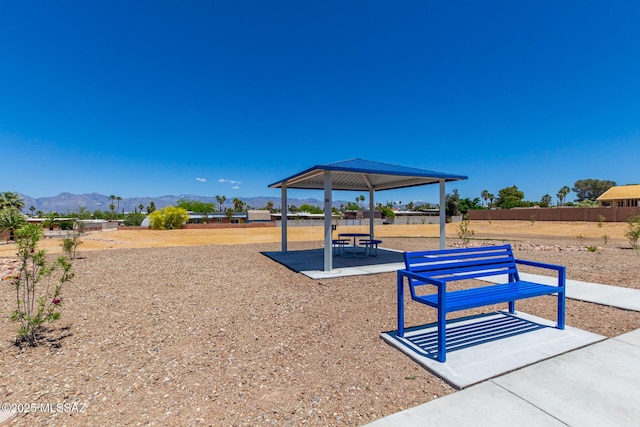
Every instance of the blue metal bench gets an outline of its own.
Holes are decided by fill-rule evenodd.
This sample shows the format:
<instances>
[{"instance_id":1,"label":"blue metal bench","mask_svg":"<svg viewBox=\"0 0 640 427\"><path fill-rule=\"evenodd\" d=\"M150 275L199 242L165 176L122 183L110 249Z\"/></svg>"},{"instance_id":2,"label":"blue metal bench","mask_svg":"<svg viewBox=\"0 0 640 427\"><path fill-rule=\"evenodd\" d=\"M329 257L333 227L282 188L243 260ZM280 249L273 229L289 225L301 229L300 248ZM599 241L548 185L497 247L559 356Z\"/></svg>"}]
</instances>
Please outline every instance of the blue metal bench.
<instances>
[{"instance_id":1,"label":"blue metal bench","mask_svg":"<svg viewBox=\"0 0 640 427\"><path fill-rule=\"evenodd\" d=\"M405 269L397 271L398 337L404 337L404 293L405 277L409 287L412 300L437 309L438 346L437 361L446 362L446 315L451 312L508 302L509 313L515 313L515 301L538 296L557 294L557 329L564 329L565 317L565 293L566 267L562 266L531 261L515 259L510 245L413 252L405 252ZM558 277L558 286L534 283L520 280L516 264L556 270ZM458 290L447 291L447 282L487 277L497 275L508 275L508 282ZM425 288L436 288L428 294Z\"/></svg>"}]
</instances>

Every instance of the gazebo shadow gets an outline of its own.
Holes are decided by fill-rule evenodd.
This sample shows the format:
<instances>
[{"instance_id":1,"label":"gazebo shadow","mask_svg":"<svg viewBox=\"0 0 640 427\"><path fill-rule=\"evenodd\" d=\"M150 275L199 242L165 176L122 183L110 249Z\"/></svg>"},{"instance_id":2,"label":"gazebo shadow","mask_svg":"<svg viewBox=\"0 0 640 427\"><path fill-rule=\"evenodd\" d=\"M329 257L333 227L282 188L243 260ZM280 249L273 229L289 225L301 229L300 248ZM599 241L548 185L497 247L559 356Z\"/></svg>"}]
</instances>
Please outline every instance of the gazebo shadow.
<instances>
[{"instance_id":1,"label":"gazebo shadow","mask_svg":"<svg viewBox=\"0 0 640 427\"><path fill-rule=\"evenodd\" d=\"M389 249L379 248L376 256L361 256L355 257L351 256L333 255L333 269L329 271L323 271L324 263L324 248L283 252L262 252L262 254L294 271L315 279L370 274L395 271L404 268L404 261L403 252Z\"/></svg>"}]
</instances>

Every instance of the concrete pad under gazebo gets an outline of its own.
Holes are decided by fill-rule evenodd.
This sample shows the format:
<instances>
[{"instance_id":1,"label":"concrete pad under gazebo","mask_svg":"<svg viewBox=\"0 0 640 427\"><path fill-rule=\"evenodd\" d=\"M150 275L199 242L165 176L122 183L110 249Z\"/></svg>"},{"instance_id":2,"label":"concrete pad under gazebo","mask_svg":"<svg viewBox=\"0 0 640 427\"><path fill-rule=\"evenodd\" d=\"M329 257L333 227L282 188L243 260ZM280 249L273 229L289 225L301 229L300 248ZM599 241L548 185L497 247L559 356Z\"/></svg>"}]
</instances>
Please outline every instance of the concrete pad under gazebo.
<instances>
[{"instance_id":1,"label":"concrete pad under gazebo","mask_svg":"<svg viewBox=\"0 0 640 427\"><path fill-rule=\"evenodd\" d=\"M444 173L378 162L358 158L322 165L317 165L268 186L270 188L281 188L282 194L281 206L284 211L282 217L282 252L287 253L287 192L288 188L301 189L324 190L324 272L330 272L333 268L332 237L331 219L332 215L332 190L347 191L369 192L370 236L374 239L374 196L376 191L396 189L433 184L439 184L440 190L440 248L445 249L445 186L446 182L465 180L467 176Z\"/></svg>"}]
</instances>

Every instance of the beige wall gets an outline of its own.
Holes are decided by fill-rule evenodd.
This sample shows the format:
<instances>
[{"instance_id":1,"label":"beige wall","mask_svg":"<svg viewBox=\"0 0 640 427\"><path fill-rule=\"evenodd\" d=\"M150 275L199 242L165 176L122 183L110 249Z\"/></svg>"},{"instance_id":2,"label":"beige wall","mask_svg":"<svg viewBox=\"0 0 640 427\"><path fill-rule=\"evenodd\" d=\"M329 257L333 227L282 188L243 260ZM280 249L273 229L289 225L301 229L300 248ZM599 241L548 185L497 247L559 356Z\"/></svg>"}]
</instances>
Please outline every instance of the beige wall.
<instances>
[{"instance_id":1,"label":"beige wall","mask_svg":"<svg viewBox=\"0 0 640 427\"><path fill-rule=\"evenodd\" d=\"M576 207L555 207L551 208L524 208L497 210L472 210L467 213L470 220L522 220L531 221L533 216L535 221L583 221L596 222L600 221L600 216L604 217L606 222L623 222L633 215L640 215L640 208L636 207L622 207L618 208L608 207L590 207L586 208Z\"/></svg>"}]
</instances>

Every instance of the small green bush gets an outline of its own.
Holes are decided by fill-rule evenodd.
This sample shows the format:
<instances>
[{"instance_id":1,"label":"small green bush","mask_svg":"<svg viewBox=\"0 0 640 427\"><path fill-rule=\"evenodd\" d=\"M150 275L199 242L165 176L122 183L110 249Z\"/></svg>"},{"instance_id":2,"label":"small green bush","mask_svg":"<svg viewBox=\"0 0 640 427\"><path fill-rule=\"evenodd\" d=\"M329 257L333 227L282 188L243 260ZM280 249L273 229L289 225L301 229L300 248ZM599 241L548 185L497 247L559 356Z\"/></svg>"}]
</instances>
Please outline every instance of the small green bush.
<instances>
[{"instance_id":1,"label":"small green bush","mask_svg":"<svg viewBox=\"0 0 640 427\"><path fill-rule=\"evenodd\" d=\"M136 213L130 213L126 215L123 222L125 226L140 226L145 218L147 218L145 214L138 212L134 212Z\"/></svg>"},{"instance_id":2,"label":"small green bush","mask_svg":"<svg viewBox=\"0 0 640 427\"><path fill-rule=\"evenodd\" d=\"M470 221L466 215L465 217L458 227L458 231L457 232L458 236L462 241L463 246L468 246L470 242L471 237L475 234L475 230L470 228Z\"/></svg>"},{"instance_id":3,"label":"small green bush","mask_svg":"<svg viewBox=\"0 0 640 427\"><path fill-rule=\"evenodd\" d=\"M640 215L633 215L628 218L627 222L628 224L628 228L625 234L629 241L633 249L638 249L638 242L640 239Z\"/></svg>"},{"instance_id":4,"label":"small green bush","mask_svg":"<svg viewBox=\"0 0 640 427\"><path fill-rule=\"evenodd\" d=\"M60 311L63 301L61 294L62 286L73 278L72 266L69 260L63 256L49 263L45 251L37 249L37 244L42 236L42 228L35 224L28 224L16 231L16 240L18 248L18 257L20 261L20 268L16 277L12 280L11 284L15 292L17 307L11 315L11 320L20 324L17 341L18 346L26 342L29 346L36 346L38 342L38 337L45 322L51 322L60 318Z\"/></svg>"},{"instance_id":5,"label":"small green bush","mask_svg":"<svg viewBox=\"0 0 640 427\"><path fill-rule=\"evenodd\" d=\"M59 227L62 230L68 231L73 230L73 222L69 221L62 221L64 222L60 222Z\"/></svg>"}]
</instances>

